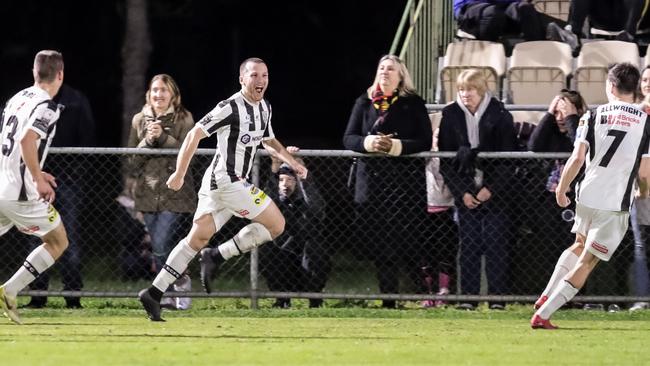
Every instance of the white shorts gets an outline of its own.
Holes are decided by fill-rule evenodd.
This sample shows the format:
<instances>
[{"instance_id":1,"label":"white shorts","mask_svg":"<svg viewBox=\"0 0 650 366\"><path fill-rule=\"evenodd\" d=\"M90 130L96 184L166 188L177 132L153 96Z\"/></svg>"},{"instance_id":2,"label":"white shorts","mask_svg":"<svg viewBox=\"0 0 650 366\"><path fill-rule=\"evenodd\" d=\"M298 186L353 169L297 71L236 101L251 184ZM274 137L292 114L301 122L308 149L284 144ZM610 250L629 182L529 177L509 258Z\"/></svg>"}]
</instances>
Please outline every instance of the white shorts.
<instances>
[{"instance_id":1,"label":"white shorts","mask_svg":"<svg viewBox=\"0 0 650 366\"><path fill-rule=\"evenodd\" d=\"M272 201L268 195L256 186L243 180L232 183L228 179L224 182L223 180L218 182L218 189L207 192L199 191L197 209L194 216L194 221L208 213L212 215L217 232L233 215L251 220L255 218L267 208Z\"/></svg>"},{"instance_id":2,"label":"white shorts","mask_svg":"<svg viewBox=\"0 0 650 366\"><path fill-rule=\"evenodd\" d=\"M629 212L615 211L608 211L590 208L577 203L576 208L575 222L571 232L581 234L586 237L585 248L591 253L602 260L608 261L621 242L627 231L629 220Z\"/></svg>"},{"instance_id":3,"label":"white shorts","mask_svg":"<svg viewBox=\"0 0 650 366\"><path fill-rule=\"evenodd\" d=\"M43 236L60 225L61 219L57 210L50 204L46 202L33 200L31 201L0 201L0 235L4 234L14 226L22 232L39 237Z\"/></svg>"}]
</instances>

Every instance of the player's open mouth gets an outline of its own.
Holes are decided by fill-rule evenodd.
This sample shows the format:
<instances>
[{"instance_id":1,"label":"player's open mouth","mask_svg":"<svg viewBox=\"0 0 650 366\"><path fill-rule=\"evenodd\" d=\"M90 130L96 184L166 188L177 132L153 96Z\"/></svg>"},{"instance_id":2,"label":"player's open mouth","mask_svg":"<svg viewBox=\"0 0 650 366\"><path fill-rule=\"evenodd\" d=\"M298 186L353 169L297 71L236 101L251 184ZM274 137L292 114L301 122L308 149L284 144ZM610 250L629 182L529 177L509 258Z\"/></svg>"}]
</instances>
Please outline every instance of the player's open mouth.
<instances>
[{"instance_id":1,"label":"player's open mouth","mask_svg":"<svg viewBox=\"0 0 650 366\"><path fill-rule=\"evenodd\" d=\"M255 90L259 93L261 93L263 91L263 87L255 87Z\"/></svg>"}]
</instances>

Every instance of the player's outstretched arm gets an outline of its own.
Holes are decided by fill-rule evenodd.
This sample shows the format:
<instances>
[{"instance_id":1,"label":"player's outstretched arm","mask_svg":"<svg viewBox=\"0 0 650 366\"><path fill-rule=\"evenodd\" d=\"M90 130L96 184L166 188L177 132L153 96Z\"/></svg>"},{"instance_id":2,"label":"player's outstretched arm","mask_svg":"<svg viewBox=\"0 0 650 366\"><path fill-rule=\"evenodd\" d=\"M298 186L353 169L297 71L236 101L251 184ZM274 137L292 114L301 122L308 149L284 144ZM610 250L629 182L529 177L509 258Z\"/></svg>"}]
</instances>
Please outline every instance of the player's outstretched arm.
<instances>
[{"instance_id":1,"label":"player's outstretched arm","mask_svg":"<svg viewBox=\"0 0 650 366\"><path fill-rule=\"evenodd\" d=\"M207 136L201 127L195 126L189 131L180 148L176 164L176 169L174 173L172 173L167 182L167 187L176 191L180 190L184 182L184 178L189 166L191 160L198 147L199 141Z\"/></svg>"},{"instance_id":2,"label":"player's outstretched arm","mask_svg":"<svg viewBox=\"0 0 650 366\"><path fill-rule=\"evenodd\" d=\"M57 187L54 181L54 177L41 171L40 165L38 157L37 143L40 137L35 131L28 129L24 136L20 139L21 156L35 183L40 198L49 202L53 202L55 198L55 193L53 187Z\"/></svg>"},{"instance_id":3,"label":"player's outstretched arm","mask_svg":"<svg viewBox=\"0 0 650 366\"><path fill-rule=\"evenodd\" d=\"M262 141L265 148L271 155L273 157L277 158L286 163L290 165L293 170L295 171L297 176L302 179L306 179L308 172L307 168L295 159L287 150L277 139L273 138L268 140Z\"/></svg>"},{"instance_id":4,"label":"player's outstretched arm","mask_svg":"<svg viewBox=\"0 0 650 366\"><path fill-rule=\"evenodd\" d=\"M570 204L570 201L566 194L570 185L576 177L584 163L588 147L586 143L581 142L576 144L572 153L564 167L556 191L556 200L559 206L566 207Z\"/></svg>"}]
</instances>

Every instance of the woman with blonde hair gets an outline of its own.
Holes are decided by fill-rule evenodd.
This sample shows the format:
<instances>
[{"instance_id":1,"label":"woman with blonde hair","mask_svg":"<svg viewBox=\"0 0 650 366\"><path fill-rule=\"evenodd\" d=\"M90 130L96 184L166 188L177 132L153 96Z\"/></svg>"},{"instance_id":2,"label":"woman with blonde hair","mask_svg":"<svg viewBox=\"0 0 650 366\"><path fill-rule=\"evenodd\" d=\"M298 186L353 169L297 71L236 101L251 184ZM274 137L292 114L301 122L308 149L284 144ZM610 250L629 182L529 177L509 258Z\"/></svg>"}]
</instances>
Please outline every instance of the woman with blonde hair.
<instances>
[{"instance_id":1,"label":"woman with blonde hair","mask_svg":"<svg viewBox=\"0 0 650 366\"><path fill-rule=\"evenodd\" d=\"M424 100L416 94L406 66L397 56L388 55L380 58L373 84L355 102L343 139L344 148L363 153L375 153L385 155L381 158L362 158L356 163L354 199L365 242L360 244L364 255L374 260L376 266L380 292L393 294L398 292L398 265L402 260L413 261L415 255L410 248L423 240L418 224L425 220L426 194L424 167L424 159L399 159L391 157L431 150L432 132ZM393 300L383 300L383 307L394 308L397 303Z\"/></svg>"},{"instance_id":2,"label":"woman with blonde hair","mask_svg":"<svg viewBox=\"0 0 650 366\"><path fill-rule=\"evenodd\" d=\"M509 191L514 173L513 164L499 159L476 159L476 153L483 152L516 151L516 134L512 116L498 100L491 95L484 75L481 70L469 69L460 73L457 79L457 101L443 108L439 134L439 150L457 152L456 159L441 159L441 171L458 207L459 232L461 241L460 270L460 280L463 294L478 295L480 287L481 256L485 254L489 293L499 295L507 294L508 289L509 246L513 241L514 235L509 210ZM469 302L461 305L467 309L475 309L476 303ZM493 309L503 309L503 303L490 303Z\"/></svg>"},{"instance_id":3,"label":"woman with blonde hair","mask_svg":"<svg viewBox=\"0 0 650 366\"><path fill-rule=\"evenodd\" d=\"M168 254L175 245L179 236L186 231L183 226L188 216L195 210L197 198L190 173L188 175L182 189L178 191L168 189L165 183L175 169L176 155L136 155L130 159L130 174L136 178L136 185L134 190L135 210L143 213L146 226L152 242L152 249L155 260L156 272L160 271ZM128 146L133 147L153 149L164 148L179 148L188 133L194 125L192 114L183 107L179 88L171 76L159 73L152 78L145 96L145 103L141 111L133 117Z\"/></svg>"}]
</instances>

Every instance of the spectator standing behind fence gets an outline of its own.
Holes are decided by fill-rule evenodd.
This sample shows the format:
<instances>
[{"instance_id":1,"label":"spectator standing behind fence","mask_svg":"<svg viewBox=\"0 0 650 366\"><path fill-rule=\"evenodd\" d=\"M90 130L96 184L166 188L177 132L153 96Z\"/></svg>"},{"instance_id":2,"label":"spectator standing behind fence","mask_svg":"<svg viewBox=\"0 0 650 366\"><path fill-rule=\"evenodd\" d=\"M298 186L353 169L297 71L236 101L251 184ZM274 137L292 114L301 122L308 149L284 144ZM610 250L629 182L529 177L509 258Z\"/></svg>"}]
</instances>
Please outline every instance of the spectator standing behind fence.
<instances>
[{"instance_id":1,"label":"spectator standing behind fence","mask_svg":"<svg viewBox=\"0 0 650 366\"><path fill-rule=\"evenodd\" d=\"M389 158L360 158L356 165L356 175L354 200L357 205L358 223L362 244L373 259L377 269L379 288L382 293L397 293L399 288L399 264L402 260L417 255L409 250L424 240L421 223L425 221L426 193L424 163L421 159L403 159L391 157L431 150L432 136L431 126L424 101L416 94L410 75L405 65L397 56L387 55L380 59L374 82L355 102L343 139L344 147L357 152L386 154ZM383 300L383 307L394 308L397 303L393 300Z\"/></svg>"},{"instance_id":2,"label":"spectator standing behind fence","mask_svg":"<svg viewBox=\"0 0 650 366\"><path fill-rule=\"evenodd\" d=\"M496 98L492 97L488 90L486 79L480 71L473 69L462 71L457 80L458 93L457 101L443 108L439 137L439 151L452 151L457 152L455 160L442 159L442 173L455 199L458 208L459 230L461 242L460 264L461 268L460 282L463 294L474 295L480 294L481 256L486 255L486 272L490 293L499 295L508 294L508 275L510 248L514 235L510 215L509 190L513 181L514 164L507 160L494 159L477 161L476 156L477 152L487 152L512 151L516 150L516 134L512 116ZM474 301L461 304L462 308L473 309L477 305ZM491 308L502 309L504 304L497 302L490 304Z\"/></svg>"},{"instance_id":3,"label":"spectator standing behind fence","mask_svg":"<svg viewBox=\"0 0 650 366\"><path fill-rule=\"evenodd\" d=\"M241 90L219 104L196 124L188 134L180 149L175 171L167 181L167 186L174 191L181 189L191 159L198 147L200 140L213 134L217 134L217 148L213 161L205 172L199 193L199 201L192 228L187 236L179 241L170 254L165 264L149 288L141 290L138 296L151 321L164 321L161 317L160 300L170 284L180 277L196 254L200 251L201 281L206 291L210 293L212 289L212 279L224 261L243 254L277 237L284 231L285 219L274 202L260 189L247 181L250 173L258 146L262 144L269 153L290 165L298 177L307 178L308 170L294 158L275 137L271 123L272 113L270 103L263 98L270 78L265 61L258 58L249 58L242 62L239 69L239 79ZM249 224L242 228L234 237L215 248L206 248L211 237L225 225L234 215L251 220Z\"/></svg>"},{"instance_id":4,"label":"spectator standing behind fence","mask_svg":"<svg viewBox=\"0 0 650 366\"><path fill-rule=\"evenodd\" d=\"M456 210L453 196L448 188L440 171L440 158L432 158L427 162L426 169L427 197L427 209L429 221L426 226L426 239L423 243L422 255L419 259L424 281L425 290L433 294L433 284L437 276L438 286L436 295L449 295L451 287L451 281L456 273L456 258L458 251L458 229L454 218ZM422 302L422 307L438 307L446 305L446 301L438 300L426 300ZM439 128L433 126L434 130L432 150L438 152L438 142Z\"/></svg>"},{"instance_id":5,"label":"spectator standing behind fence","mask_svg":"<svg viewBox=\"0 0 650 366\"><path fill-rule=\"evenodd\" d=\"M160 271L169 253L182 234L183 227L187 217L196 207L196 195L191 174L185 177L183 188L177 191L167 189L166 182L174 171L177 157L171 155L134 155L130 162L130 173L136 178L135 197L135 210L143 212L145 224L152 241L152 249L156 264L156 271ZM148 149L179 148L194 124L191 113L183 107L179 88L170 75L158 74L151 79L146 95L144 108L133 117L128 146ZM185 275L182 281L189 281L189 277Z\"/></svg>"},{"instance_id":6,"label":"spectator standing behind fence","mask_svg":"<svg viewBox=\"0 0 650 366\"><path fill-rule=\"evenodd\" d=\"M51 99L57 94L63 82L64 74L64 65L61 53L49 49L37 53L33 66L34 85L19 92L8 101L2 113L0 140L2 151L0 155L0 235L3 235L14 226L21 231L41 238L44 243L29 254L23 264L10 279L0 286L0 308L9 319L18 324L22 323L18 314L16 297L18 293L54 264L67 248L68 241L65 229L58 212L52 205L56 195L54 189L57 185L54 176L41 170L51 140L56 131L56 123L60 115L60 106Z\"/></svg>"},{"instance_id":7,"label":"spectator standing behind fence","mask_svg":"<svg viewBox=\"0 0 650 366\"><path fill-rule=\"evenodd\" d=\"M532 133L528 144L529 150L536 152L572 152L579 119L586 110L586 103L580 94L576 91L563 89L551 102L547 112ZM551 162L550 173L545 183L545 189L541 199L534 204L546 209L536 210L535 230L538 238L544 238L544 242L537 247L553 251L557 250L559 245L572 240L570 230L573 223L575 205L560 207L555 206L555 192L565 163L559 159ZM556 282L565 276L575 263L580 253L575 247L564 249L547 286L542 293L541 298L547 298Z\"/></svg>"},{"instance_id":8,"label":"spectator standing behind fence","mask_svg":"<svg viewBox=\"0 0 650 366\"><path fill-rule=\"evenodd\" d=\"M83 286L81 271L81 249L83 241L82 232L88 222L84 222L84 210L85 198L92 178L82 155L54 154L49 157L43 168L56 177L57 208L60 214L66 218L66 226L69 242L67 250L63 253L55 267L60 269L64 291L80 291ZM89 101L84 94L68 85L63 84L53 101L64 106L56 125L56 133L51 143L51 147L96 147L95 123ZM49 271L40 276L29 286L31 290L39 290L46 291L49 286ZM47 302L47 296L33 296L28 304L23 307L30 308L43 308ZM79 297L65 297L66 308L82 308ZM40 240L32 240L32 250L40 245Z\"/></svg>"},{"instance_id":9,"label":"spectator standing behind fence","mask_svg":"<svg viewBox=\"0 0 650 366\"><path fill-rule=\"evenodd\" d=\"M630 212L630 221L634 239L633 281L634 296L648 296L650 293L650 282L648 268L648 248L646 241L650 234L650 198L637 197L634 202ZM642 72L640 82L640 93L642 97L648 97L650 94L650 66L646 66ZM636 311L650 308L649 302L636 302L630 307L630 311Z\"/></svg>"},{"instance_id":10,"label":"spectator standing behind fence","mask_svg":"<svg viewBox=\"0 0 650 366\"><path fill-rule=\"evenodd\" d=\"M535 305L541 305L530 320L531 328L556 329L549 318L562 306L576 295L600 260L608 261L619 246L628 228L629 210L634 198L633 185L638 182L641 196L648 196L648 179L650 175L650 154L648 150L650 137L650 127L647 113L649 105L634 104L640 77L638 69L630 63L619 63L609 69L605 87L609 103L598 107L593 113L587 112L580 121L572 154L565 165L556 190L556 204L566 208L570 203L567 193L570 185L585 164L584 177L576 187L576 217L572 231L576 234L574 246L581 248L581 255L566 276L556 284L547 299L540 299Z\"/></svg>"},{"instance_id":11,"label":"spectator standing behind fence","mask_svg":"<svg viewBox=\"0 0 650 366\"><path fill-rule=\"evenodd\" d=\"M266 190L273 199L278 203L278 207L286 219L285 231L269 245L263 246L260 250L260 271L265 278L270 291L280 291L295 292L300 291L315 292L323 289L310 286L314 281L312 278L320 273L319 268L310 268L318 263L308 255L314 254L314 240L320 236L315 230L321 226L320 217L315 215L318 211L312 204L313 197L308 196L306 186L310 185L309 178L299 181L293 169L287 164L281 164L277 169ZM282 308L289 308L291 304L291 298L278 298L272 306ZM317 299L310 299L310 307L318 307L322 302ZM315 279L324 285L325 281L320 279Z\"/></svg>"}]
</instances>

